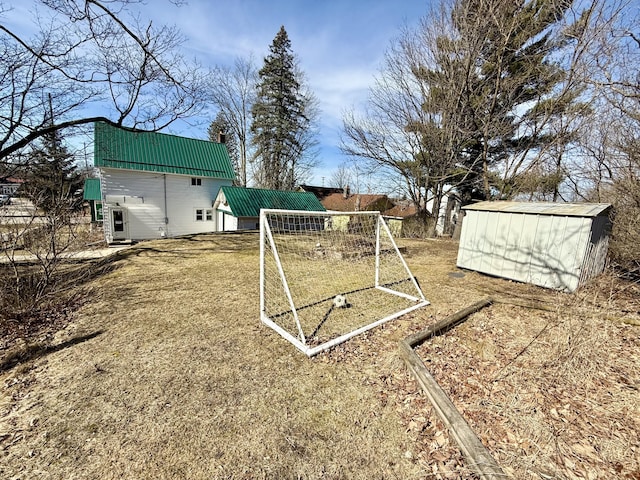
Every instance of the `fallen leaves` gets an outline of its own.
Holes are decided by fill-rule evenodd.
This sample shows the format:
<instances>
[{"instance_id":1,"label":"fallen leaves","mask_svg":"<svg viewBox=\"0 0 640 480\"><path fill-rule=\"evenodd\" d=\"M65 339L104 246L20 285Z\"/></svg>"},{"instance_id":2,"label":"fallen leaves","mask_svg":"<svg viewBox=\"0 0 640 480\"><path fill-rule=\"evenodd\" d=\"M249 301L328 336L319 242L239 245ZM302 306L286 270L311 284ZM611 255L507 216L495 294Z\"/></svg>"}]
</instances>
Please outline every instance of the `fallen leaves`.
<instances>
[{"instance_id":1,"label":"fallen leaves","mask_svg":"<svg viewBox=\"0 0 640 480\"><path fill-rule=\"evenodd\" d=\"M635 366L639 359L640 335L629 332L629 327L611 324L596 317L579 318L564 310L563 315L503 305L496 305L476 314L452 331L424 343L417 350L432 374L450 397L504 470L517 478L556 478L579 479L604 478L632 478L640 468L640 445L637 433L640 429L640 401L635 390L628 387L638 381ZM443 461L444 454L438 437L434 433L427 450L436 462Z\"/></svg>"}]
</instances>

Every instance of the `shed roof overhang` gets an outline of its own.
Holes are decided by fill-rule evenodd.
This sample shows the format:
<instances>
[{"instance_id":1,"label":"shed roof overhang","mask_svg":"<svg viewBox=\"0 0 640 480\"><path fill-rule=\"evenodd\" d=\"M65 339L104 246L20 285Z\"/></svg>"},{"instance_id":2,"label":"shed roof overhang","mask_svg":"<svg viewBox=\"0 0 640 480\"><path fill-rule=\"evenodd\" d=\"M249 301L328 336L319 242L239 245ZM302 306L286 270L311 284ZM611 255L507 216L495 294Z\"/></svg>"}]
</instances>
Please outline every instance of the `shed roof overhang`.
<instances>
[{"instance_id":1,"label":"shed roof overhang","mask_svg":"<svg viewBox=\"0 0 640 480\"><path fill-rule=\"evenodd\" d=\"M484 201L462 207L466 210L528 214L543 215L573 216L588 217L594 217L608 214L611 204L603 203L565 203L543 202L490 201Z\"/></svg>"}]
</instances>

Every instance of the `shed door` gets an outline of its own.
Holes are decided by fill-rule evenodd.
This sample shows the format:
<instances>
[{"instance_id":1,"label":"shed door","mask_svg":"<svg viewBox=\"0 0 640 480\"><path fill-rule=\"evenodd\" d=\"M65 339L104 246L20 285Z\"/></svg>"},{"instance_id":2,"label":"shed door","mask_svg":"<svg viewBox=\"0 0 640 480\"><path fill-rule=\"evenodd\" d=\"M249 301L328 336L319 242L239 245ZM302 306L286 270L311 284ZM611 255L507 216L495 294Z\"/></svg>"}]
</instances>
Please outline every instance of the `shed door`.
<instances>
[{"instance_id":1,"label":"shed door","mask_svg":"<svg viewBox=\"0 0 640 480\"><path fill-rule=\"evenodd\" d=\"M119 240L126 240L128 237L128 232L126 218L126 211L121 208L116 208L111 210L112 216L112 236L114 241Z\"/></svg>"}]
</instances>

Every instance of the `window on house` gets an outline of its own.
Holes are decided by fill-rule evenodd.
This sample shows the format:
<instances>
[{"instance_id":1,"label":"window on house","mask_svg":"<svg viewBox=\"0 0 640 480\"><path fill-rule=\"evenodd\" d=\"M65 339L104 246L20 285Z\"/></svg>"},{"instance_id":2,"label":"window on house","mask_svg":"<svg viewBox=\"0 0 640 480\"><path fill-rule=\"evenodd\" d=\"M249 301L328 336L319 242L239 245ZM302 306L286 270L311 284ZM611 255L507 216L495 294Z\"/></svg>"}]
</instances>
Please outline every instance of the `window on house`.
<instances>
[{"instance_id":1,"label":"window on house","mask_svg":"<svg viewBox=\"0 0 640 480\"><path fill-rule=\"evenodd\" d=\"M202 184L202 178L191 177L191 185L194 186L201 186Z\"/></svg>"},{"instance_id":2,"label":"window on house","mask_svg":"<svg viewBox=\"0 0 640 480\"><path fill-rule=\"evenodd\" d=\"M213 216L213 209L196 209L195 212L195 220L198 221L213 221L214 217Z\"/></svg>"}]
</instances>

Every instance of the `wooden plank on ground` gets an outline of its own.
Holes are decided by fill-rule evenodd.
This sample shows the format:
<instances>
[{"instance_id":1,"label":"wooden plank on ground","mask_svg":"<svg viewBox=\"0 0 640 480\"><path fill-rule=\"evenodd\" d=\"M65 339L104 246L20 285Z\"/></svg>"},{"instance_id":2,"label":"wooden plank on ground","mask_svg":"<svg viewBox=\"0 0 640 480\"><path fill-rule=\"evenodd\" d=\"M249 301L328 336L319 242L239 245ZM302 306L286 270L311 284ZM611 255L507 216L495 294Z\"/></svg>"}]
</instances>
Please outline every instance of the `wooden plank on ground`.
<instances>
[{"instance_id":1,"label":"wooden plank on ground","mask_svg":"<svg viewBox=\"0 0 640 480\"><path fill-rule=\"evenodd\" d=\"M507 477L495 460L471 428L447 395L437 383L413 348L417 345L434 336L445 332L462 322L470 315L491 304L493 299L487 298L451 315L422 331L408 337L400 342L400 354L452 436L456 440L470 467L484 480L495 480Z\"/></svg>"}]
</instances>

